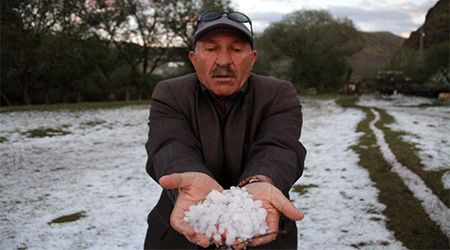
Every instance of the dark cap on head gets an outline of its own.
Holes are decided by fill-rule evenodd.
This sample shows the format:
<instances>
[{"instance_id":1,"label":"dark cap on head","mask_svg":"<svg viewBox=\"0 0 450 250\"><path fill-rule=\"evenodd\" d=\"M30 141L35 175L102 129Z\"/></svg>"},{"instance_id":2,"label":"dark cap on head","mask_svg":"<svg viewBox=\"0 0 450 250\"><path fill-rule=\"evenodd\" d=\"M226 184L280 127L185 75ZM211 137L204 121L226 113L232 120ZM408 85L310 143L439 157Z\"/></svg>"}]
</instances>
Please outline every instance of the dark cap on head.
<instances>
[{"instance_id":1,"label":"dark cap on head","mask_svg":"<svg viewBox=\"0 0 450 250\"><path fill-rule=\"evenodd\" d=\"M252 48L253 48L253 37L249 29L243 24L239 22L234 21L228 18L224 12L223 16L218 19L212 21L204 22L200 22L194 35L194 48L195 48L197 41L203 36L210 31L214 29L225 29L223 28L235 30L243 34L248 40Z\"/></svg>"}]
</instances>

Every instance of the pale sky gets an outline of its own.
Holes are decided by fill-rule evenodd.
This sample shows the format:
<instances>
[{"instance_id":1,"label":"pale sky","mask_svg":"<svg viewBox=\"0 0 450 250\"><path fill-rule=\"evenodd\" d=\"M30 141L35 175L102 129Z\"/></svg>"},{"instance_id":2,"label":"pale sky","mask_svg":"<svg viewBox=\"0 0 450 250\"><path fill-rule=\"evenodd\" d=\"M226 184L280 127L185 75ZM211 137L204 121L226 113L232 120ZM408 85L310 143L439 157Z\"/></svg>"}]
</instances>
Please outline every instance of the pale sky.
<instances>
[{"instance_id":1,"label":"pale sky","mask_svg":"<svg viewBox=\"0 0 450 250\"><path fill-rule=\"evenodd\" d=\"M280 21L283 16L297 10L312 9L316 10L321 9L326 10L336 17L347 17L352 20L356 28L361 31L371 32L380 31L387 31L403 37L408 38L411 32L417 30L424 22L427 11L437 3L437 0L335 0L239 0L233 0L235 9L246 14L252 19L254 32L261 32L272 22Z\"/></svg>"}]
</instances>

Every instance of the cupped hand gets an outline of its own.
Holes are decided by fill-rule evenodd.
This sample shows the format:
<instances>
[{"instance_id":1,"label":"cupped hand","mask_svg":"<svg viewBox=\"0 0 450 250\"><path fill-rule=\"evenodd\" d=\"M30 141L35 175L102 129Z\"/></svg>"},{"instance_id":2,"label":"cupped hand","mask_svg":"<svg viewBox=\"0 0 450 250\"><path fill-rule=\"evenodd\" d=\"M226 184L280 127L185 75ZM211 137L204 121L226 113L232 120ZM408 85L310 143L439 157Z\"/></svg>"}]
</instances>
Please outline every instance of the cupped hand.
<instances>
[{"instance_id":1,"label":"cupped hand","mask_svg":"<svg viewBox=\"0 0 450 250\"><path fill-rule=\"evenodd\" d=\"M264 236L255 238L250 245L255 246L269 243L274 240L275 240L278 234L280 213L284 214L288 218L295 221L303 219L304 214L295 207L283 194L278 188L271 184L264 182L257 182L246 185L245 187L250 194L252 194L254 200L261 200L263 206L267 211L266 222L269 228L270 232L275 232ZM248 244L244 243L237 243L232 247L239 250Z\"/></svg>"},{"instance_id":2,"label":"cupped hand","mask_svg":"<svg viewBox=\"0 0 450 250\"><path fill-rule=\"evenodd\" d=\"M190 206L198 204L201 201L208 195L210 191L214 189L222 193L223 189L213 178L206 174L197 172L187 172L185 173L177 173L161 177L159 180L160 185L164 188L169 189L178 189L178 196L170 218L170 224L175 230L182 234L191 242L206 248L211 244L209 238L202 234L195 233L192 227L183 220L185 212L188 211Z\"/></svg>"}]
</instances>

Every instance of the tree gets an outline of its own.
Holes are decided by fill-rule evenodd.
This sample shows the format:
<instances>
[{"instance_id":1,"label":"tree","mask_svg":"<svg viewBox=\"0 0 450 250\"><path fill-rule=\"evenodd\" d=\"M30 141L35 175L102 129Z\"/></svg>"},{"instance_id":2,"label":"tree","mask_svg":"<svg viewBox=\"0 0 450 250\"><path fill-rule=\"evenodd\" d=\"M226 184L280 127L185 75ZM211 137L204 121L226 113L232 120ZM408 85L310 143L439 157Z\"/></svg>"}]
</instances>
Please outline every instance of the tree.
<instances>
[{"instance_id":1,"label":"tree","mask_svg":"<svg viewBox=\"0 0 450 250\"><path fill-rule=\"evenodd\" d=\"M94 36L87 40L86 42L91 44L90 48L92 48L90 56L96 63L98 68L107 81L106 87L100 85L100 89L105 89L108 94L108 99L111 101L116 101L116 96L114 88L114 84L111 75L123 62L119 55L117 48L111 46L110 42L106 40L101 40L99 36Z\"/></svg>"},{"instance_id":2,"label":"tree","mask_svg":"<svg viewBox=\"0 0 450 250\"><path fill-rule=\"evenodd\" d=\"M442 79L446 84L450 85L450 45L448 41L444 43L436 44L427 49L423 52L419 49L407 48L409 47L403 46L391 60L391 67L396 70L404 72L407 76L411 78L413 83L420 84L425 84L431 77L436 76Z\"/></svg>"},{"instance_id":3,"label":"tree","mask_svg":"<svg viewBox=\"0 0 450 250\"><path fill-rule=\"evenodd\" d=\"M55 17L58 25L54 28L53 37L57 39L52 44L57 52L53 54L56 61L52 70L62 85L61 98L61 102L67 102L67 94L70 89L76 90L77 94L77 102L82 102L84 89L84 80L95 71L95 63L90 58L92 49L86 41L90 37L89 25L86 21L87 10L86 7L86 0L60 0L55 3L57 11ZM48 75L52 74L49 71Z\"/></svg>"},{"instance_id":4,"label":"tree","mask_svg":"<svg viewBox=\"0 0 450 250\"><path fill-rule=\"evenodd\" d=\"M21 85L22 100L23 104L27 105L31 104L30 89L35 84L38 72L41 70L42 60L46 58L42 54L43 50L41 48L44 39L51 34L52 30L56 23L54 16L56 10L52 1L27 0L1 1L1 12L2 70L2 84L11 84L15 83L14 79L19 77Z\"/></svg>"},{"instance_id":5,"label":"tree","mask_svg":"<svg viewBox=\"0 0 450 250\"><path fill-rule=\"evenodd\" d=\"M176 34L170 30L166 24L173 21L166 19L172 16L169 13L174 10L172 6L178 6L177 1L171 0L152 1L136 0L117 0L115 1L100 1L97 7L97 14L92 17L90 22L97 23L97 28L100 34L106 32L109 40L117 49L121 58L125 61L129 69L129 76L126 82L125 100L130 100L130 89L132 85L136 86L138 99L142 98L144 86L146 81L156 68L163 62L164 56L168 48L173 45Z\"/></svg>"},{"instance_id":6,"label":"tree","mask_svg":"<svg viewBox=\"0 0 450 250\"><path fill-rule=\"evenodd\" d=\"M70 87L70 84L88 75L90 67L86 67L84 59L81 55L84 48L81 41L87 37L88 31L88 26L83 20L85 13L85 0L27 0L21 1L14 0L10 1L2 1L2 58L6 59L2 64L2 79L8 79L6 83L16 83L12 78L20 77L23 103L27 105L32 103L31 89L37 92L44 92L45 103L49 103L49 84L55 77L63 80L62 100L65 100L65 94ZM82 92L82 85L78 85L78 90Z\"/></svg>"},{"instance_id":7,"label":"tree","mask_svg":"<svg viewBox=\"0 0 450 250\"><path fill-rule=\"evenodd\" d=\"M92 37L91 42L95 42L96 51L95 52L96 61L99 69L107 80L108 84L107 88L109 101L116 101L116 95L113 87L114 83L111 77L112 72L118 68L124 61L117 46L117 41L122 41L121 33L124 29L129 14L126 8L120 8L120 2L105 0L97 0L89 3L87 7L88 13L86 16L86 21L89 25L95 35Z\"/></svg>"},{"instance_id":8,"label":"tree","mask_svg":"<svg viewBox=\"0 0 450 250\"><path fill-rule=\"evenodd\" d=\"M436 74L440 75L444 80L446 84L450 87L450 42L446 42L434 46L427 50L425 54L424 63L424 70L425 74L428 78Z\"/></svg>"},{"instance_id":9,"label":"tree","mask_svg":"<svg viewBox=\"0 0 450 250\"><path fill-rule=\"evenodd\" d=\"M192 39L196 18L204 9L228 10L229 0L210 1L204 0L65 0L10 0L1 2L1 81L1 94L2 104L9 104L21 102L27 105L36 102L50 103L55 93L60 92L60 102L70 101L70 93L77 92L77 101L82 101L87 87L105 89L112 101L117 91L113 86L125 87L125 99L130 101L130 93L136 89L137 98L141 99L145 91L151 91L151 85L158 77L152 76L156 68L167 62L174 61L188 60L188 47L192 47ZM125 71L129 78L113 83L113 75L122 75ZM98 76L100 71L106 80ZM95 71L95 80L90 79ZM84 83L94 83L89 86Z\"/></svg>"},{"instance_id":10,"label":"tree","mask_svg":"<svg viewBox=\"0 0 450 250\"><path fill-rule=\"evenodd\" d=\"M359 39L359 33L354 27L352 21L346 18L333 18L331 14L325 11L309 10L303 10L294 12L286 16L279 22L271 24L256 41L256 46L260 53L260 61L255 67L255 71L288 79L292 81L298 88L315 87L322 91L336 89L342 86L342 82L350 69L346 59L348 57L362 48L362 43Z\"/></svg>"}]
</instances>

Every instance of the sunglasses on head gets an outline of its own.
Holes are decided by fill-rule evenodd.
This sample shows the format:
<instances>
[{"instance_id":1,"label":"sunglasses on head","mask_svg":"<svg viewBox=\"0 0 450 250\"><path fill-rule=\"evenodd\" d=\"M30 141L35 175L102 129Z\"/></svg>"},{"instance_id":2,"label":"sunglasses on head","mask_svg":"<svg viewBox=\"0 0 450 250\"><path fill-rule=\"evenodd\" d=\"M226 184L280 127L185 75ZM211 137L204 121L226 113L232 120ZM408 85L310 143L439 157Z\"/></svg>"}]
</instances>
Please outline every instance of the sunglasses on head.
<instances>
[{"instance_id":1,"label":"sunglasses on head","mask_svg":"<svg viewBox=\"0 0 450 250\"><path fill-rule=\"evenodd\" d=\"M208 22L216 20L220 18L224 15L229 19L236 22L243 23L249 23L251 32L252 37L253 36L253 32L251 19L246 15L242 13L236 12L223 12L213 11L202 14L198 19L197 22L197 28L200 22Z\"/></svg>"}]
</instances>

